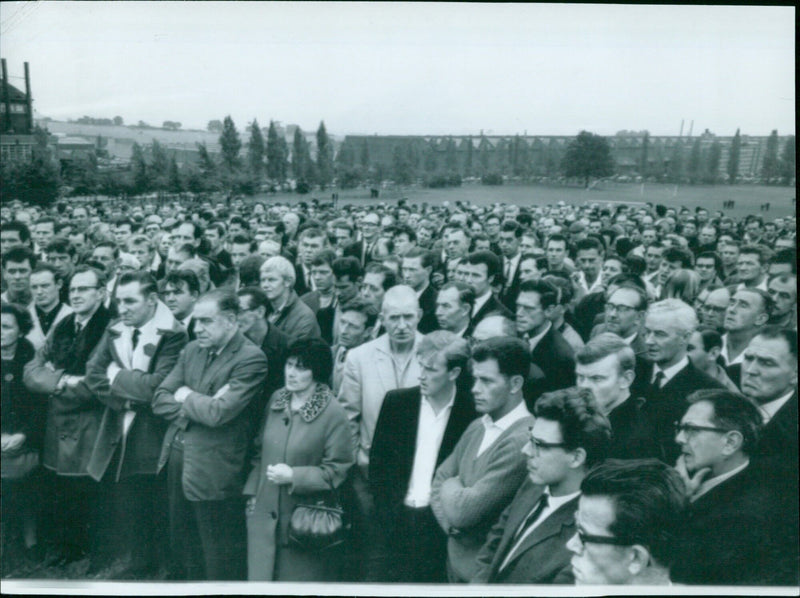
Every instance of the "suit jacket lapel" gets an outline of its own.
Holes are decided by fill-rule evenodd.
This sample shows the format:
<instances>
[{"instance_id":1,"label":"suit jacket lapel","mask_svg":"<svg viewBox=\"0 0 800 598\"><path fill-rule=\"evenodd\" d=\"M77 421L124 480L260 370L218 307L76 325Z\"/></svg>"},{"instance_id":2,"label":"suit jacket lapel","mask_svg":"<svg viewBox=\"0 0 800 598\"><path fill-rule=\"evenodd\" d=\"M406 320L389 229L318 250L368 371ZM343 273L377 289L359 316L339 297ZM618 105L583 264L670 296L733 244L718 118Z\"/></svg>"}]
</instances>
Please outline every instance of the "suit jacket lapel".
<instances>
[{"instance_id":1,"label":"suit jacket lapel","mask_svg":"<svg viewBox=\"0 0 800 598\"><path fill-rule=\"evenodd\" d=\"M560 533L562 528L574 522L574 511L577 504L578 496L563 505L538 525L522 542L509 562L509 566L528 550L532 547ZM517 527L523 522L517 521ZM528 511L523 516L527 517ZM503 559L507 556L503 554ZM516 533L516 526L514 530Z\"/></svg>"},{"instance_id":2,"label":"suit jacket lapel","mask_svg":"<svg viewBox=\"0 0 800 598\"><path fill-rule=\"evenodd\" d=\"M393 362L388 352L388 347L384 347L383 344L388 345L388 338L384 336L381 343L376 348L374 355L376 373L382 384L384 391L396 388Z\"/></svg>"}]
</instances>

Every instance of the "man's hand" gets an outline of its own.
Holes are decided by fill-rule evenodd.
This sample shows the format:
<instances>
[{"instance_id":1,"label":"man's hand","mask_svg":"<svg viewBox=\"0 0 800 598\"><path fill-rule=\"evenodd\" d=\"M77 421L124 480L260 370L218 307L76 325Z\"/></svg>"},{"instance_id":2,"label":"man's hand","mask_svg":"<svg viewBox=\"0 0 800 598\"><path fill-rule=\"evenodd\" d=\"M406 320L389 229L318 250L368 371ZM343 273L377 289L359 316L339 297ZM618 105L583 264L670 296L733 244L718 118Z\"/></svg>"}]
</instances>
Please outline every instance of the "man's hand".
<instances>
[{"instance_id":1,"label":"man's hand","mask_svg":"<svg viewBox=\"0 0 800 598\"><path fill-rule=\"evenodd\" d=\"M255 496L252 496L247 499L246 506L246 515L251 515L255 512L256 498Z\"/></svg>"},{"instance_id":2,"label":"man's hand","mask_svg":"<svg viewBox=\"0 0 800 598\"><path fill-rule=\"evenodd\" d=\"M24 443L26 439L26 435L22 433L16 433L14 434L3 434L0 440L0 449L4 452L13 452L20 448Z\"/></svg>"},{"instance_id":3,"label":"man's hand","mask_svg":"<svg viewBox=\"0 0 800 598\"><path fill-rule=\"evenodd\" d=\"M192 391L192 389L187 386L183 386L178 388L173 395L176 402L183 403Z\"/></svg>"},{"instance_id":4,"label":"man's hand","mask_svg":"<svg viewBox=\"0 0 800 598\"><path fill-rule=\"evenodd\" d=\"M277 464L268 466L266 472L267 480L278 485L291 484L293 480L293 471L291 467L284 463Z\"/></svg>"},{"instance_id":5,"label":"man's hand","mask_svg":"<svg viewBox=\"0 0 800 598\"><path fill-rule=\"evenodd\" d=\"M711 473L711 468L709 467L703 468L697 471L692 475L689 474L685 461L685 455L682 454L677 460L675 468L683 480L686 487L686 495L691 498L697 491L700 486Z\"/></svg>"}]
</instances>

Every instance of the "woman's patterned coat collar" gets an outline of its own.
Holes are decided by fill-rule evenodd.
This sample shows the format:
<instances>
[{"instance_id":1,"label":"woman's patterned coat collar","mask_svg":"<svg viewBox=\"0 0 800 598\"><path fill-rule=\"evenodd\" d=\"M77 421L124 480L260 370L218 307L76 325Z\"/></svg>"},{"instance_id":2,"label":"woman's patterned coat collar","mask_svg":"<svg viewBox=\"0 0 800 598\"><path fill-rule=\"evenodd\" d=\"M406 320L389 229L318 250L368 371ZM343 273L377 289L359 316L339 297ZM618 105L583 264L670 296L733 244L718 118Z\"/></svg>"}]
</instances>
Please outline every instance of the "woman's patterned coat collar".
<instances>
[{"instance_id":1,"label":"woman's patterned coat collar","mask_svg":"<svg viewBox=\"0 0 800 598\"><path fill-rule=\"evenodd\" d=\"M311 422L322 412L333 397L332 392L327 385L317 383L312 397L304 403L299 412L303 420L307 423ZM291 393L284 388L278 391L272 405L272 409L278 411L288 408L291 400Z\"/></svg>"}]
</instances>

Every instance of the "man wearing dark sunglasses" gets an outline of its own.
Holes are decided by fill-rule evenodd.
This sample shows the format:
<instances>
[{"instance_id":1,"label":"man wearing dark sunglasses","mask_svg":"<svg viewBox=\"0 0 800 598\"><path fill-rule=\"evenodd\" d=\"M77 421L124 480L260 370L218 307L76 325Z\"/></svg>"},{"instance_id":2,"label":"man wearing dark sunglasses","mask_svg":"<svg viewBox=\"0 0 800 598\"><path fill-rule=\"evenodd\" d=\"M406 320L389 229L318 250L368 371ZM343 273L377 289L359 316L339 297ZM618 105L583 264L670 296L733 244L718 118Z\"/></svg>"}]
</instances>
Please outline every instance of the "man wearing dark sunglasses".
<instances>
[{"instance_id":1,"label":"man wearing dark sunglasses","mask_svg":"<svg viewBox=\"0 0 800 598\"><path fill-rule=\"evenodd\" d=\"M476 559L478 568L471 581L475 583L508 583L571 584L573 580L566 543L575 532L574 514L578 504L581 483L588 469L605 458L611 445L611 426L590 390L573 387L542 395L535 405L535 424L531 427L529 438L522 450L527 459L528 476L489 534Z\"/></svg>"},{"instance_id":2,"label":"man wearing dark sunglasses","mask_svg":"<svg viewBox=\"0 0 800 598\"><path fill-rule=\"evenodd\" d=\"M566 545L572 553L571 565L576 585L601 585L616 584L645 585L670 585L670 566L678 551L678 532L686 501L683 482L675 470L657 459L619 460L609 459L589 471L581 484L581 495L575 518L576 532Z\"/></svg>"}]
</instances>

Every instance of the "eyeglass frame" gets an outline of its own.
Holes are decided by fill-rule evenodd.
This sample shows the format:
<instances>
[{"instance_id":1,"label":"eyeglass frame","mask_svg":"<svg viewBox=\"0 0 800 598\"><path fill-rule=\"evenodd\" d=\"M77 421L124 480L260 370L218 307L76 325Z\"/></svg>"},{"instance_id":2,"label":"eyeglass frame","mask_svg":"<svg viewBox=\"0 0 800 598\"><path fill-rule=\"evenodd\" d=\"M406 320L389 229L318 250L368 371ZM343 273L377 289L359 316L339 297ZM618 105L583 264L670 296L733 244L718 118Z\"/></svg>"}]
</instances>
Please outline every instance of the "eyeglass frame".
<instances>
[{"instance_id":1,"label":"eyeglass frame","mask_svg":"<svg viewBox=\"0 0 800 598\"><path fill-rule=\"evenodd\" d=\"M629 314L629 313L641 311L639 307L633 307L625 305L607 302L606 301L605 308L606 311L613 311L617 312L621 314Z\"/></svg>"},{"instance_id":2,"label":"eyeglass frame","mask_svg":"<svg viewBox=\"0 0 800 598\"><path fill-rule=\"evenodd\" d=\"M530 426L528 428L528 441L534 448L538 452L543 449L552 449L559 448L568 449L567 444L563 442L557 443L544 442L532 436L533 428L534 427Z\"/></svg>"},{"instance_id":3,"label":"eyeglass frame","mask_svg":"<svg viewBox=\"0 0 800 598\"><path fill-rule=\"evenodd\" d=\"M68 287L68 293L74 293L72 292L82 293L86 292L90 290L95 290L100 288L99 284L94 286L88 286Z\"/></svg>"},{"instance_id":4,"label":"eyeglass frame","mask_svg":"<svg viewBox=\"0 0 800 598\"><path fill-rule=\"evenodd\" d=\"M608 536L599 536L586 533L579 529L576 529L576 534L582 546L584 546L588 543L601 544L620 546L630 546L635 543L627 539L623 538Z\"/></svg>"},{"instance_id":5,"label":"eyeglass frame","mask_svg":"<svg viewBox=\"0 0 800 598\"><path fill-rule=\"evenodd\" d=\"M695 434L702 431L716 432L724 434L735 430L706 426L699 426L692 424L686 424L676 421L672 423L675 436L682 432L688 436L690 434Z\"/></svg>"}]
</instances>

